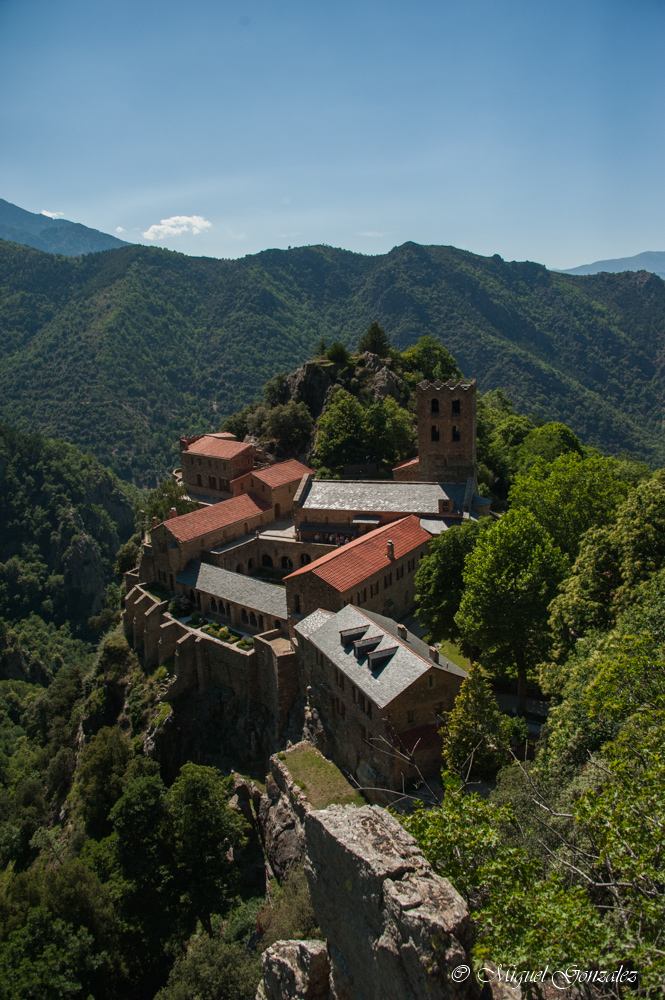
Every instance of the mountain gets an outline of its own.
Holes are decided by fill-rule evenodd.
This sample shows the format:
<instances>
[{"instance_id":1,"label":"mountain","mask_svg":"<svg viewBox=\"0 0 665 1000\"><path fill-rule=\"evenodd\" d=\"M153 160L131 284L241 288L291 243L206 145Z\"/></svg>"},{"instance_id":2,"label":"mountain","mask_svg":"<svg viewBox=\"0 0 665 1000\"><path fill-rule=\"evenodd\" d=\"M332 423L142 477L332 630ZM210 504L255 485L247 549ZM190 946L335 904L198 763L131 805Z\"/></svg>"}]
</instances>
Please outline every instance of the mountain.
<instances>
[{"instance_id":1,"label":"mountain","mask_svg":"<svg viewBox=\"0 0 665 1000\"><path fill-rule=\"evenodd\" d=\"M664 465L662 369L665 345L665 282L646 272L581 276L552 273L539 264L478 256L452 247L405 244L384 255L367 256L325 246L266 251L237 260L194 258L157 248L134 245L77 258L59 257L0 241L0 417L19 430L37 429L90 450L124 478L151 484L176 462L179 435L218 427L227 415L260 396L261 387L277 370L289 371L314 354L321 337L356 347L359 335L376 319L386 329L395 347L402 349L431 332L452 352L464 374L477 377L482 391L502 386L522 412L568 424L584 441L609 453L630 452L656 465Z\"/></svg>"},{"instance_id":2,"label":"mountain","mask_svg":"<svg viewBox=\"0 0 665 1000\"><path fill-rule=\"evenodd\" d=\"M629 257L597 261L591 264L581 266L559 272L576 275L588 275L603 272L617 273L627 271L645 271L654 273L665 279L665 251L648 251Z\"/></svg>"},{"instance_id":3,"label":"mountain","mask_svg":"<svg viewBox=\"0 0 665 1000\"><path fill-rule=\"evenodd\" d=\"M76 256L130 245L125 241L82 225L63 219L53 219L44 215L29 212L0 198L0 238L17 243L27 245L50 253Z\"/></svg>"}]
</instances>

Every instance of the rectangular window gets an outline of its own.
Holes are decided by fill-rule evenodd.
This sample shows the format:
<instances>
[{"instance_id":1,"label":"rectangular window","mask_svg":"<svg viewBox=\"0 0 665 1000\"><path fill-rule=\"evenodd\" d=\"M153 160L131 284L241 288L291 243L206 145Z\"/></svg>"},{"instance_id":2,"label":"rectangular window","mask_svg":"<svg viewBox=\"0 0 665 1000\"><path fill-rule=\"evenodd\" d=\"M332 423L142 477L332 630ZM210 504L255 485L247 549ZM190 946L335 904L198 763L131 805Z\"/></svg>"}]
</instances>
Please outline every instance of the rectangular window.
<instances>
[{"instance_id":1,"label":"rectangular window","mask_svg":"<svg viewBox=\"0 0 665 1000\"><path fill-rule=\"evenodd\" d=\"M363 590L363 601L366 601L367 597L367 591L365 587Z\"/></svg>"},{"instance_id":2,"label":"rectangular window","mask_svg":"<svg viewBox=\"0 0 665 1000\"><path fill-rule=\"evenodd\" d=\"M372 702L368 699L366 699L366 704L365 711L367 716L371 719L372 717Z\"/></svg>"},{"instance_id":3,"label":"rectangular window","mask_svg":"<svg viewBox=\"0 0 665 1000\"><path fill-rule=\"evenodd\" d=\"M359 693L358 700L358 704L361 710L365 712L365 700L364 695L360 694Z\"/></svg>"},{"instance_id":4,"label":"rectangular window","mask_svg":"<svg viewBox=\"0 0 665 1000\"><path fill-rule=\"evenodd\" d=\"M354 704L358 702L358 697L357 688L353 684L351 689L352 695L352 700Z\"/></svg>"},{"instance_id":5,"label":"rectangular window","mask_svg":"<svg viewBox=\"0 0 665 1000\"><path fill-rule=\"evenodd\" d=\"M408 710L407 713L407 723L410 723L409 724L414 722L414 710Z\"/></svg>"},{"instance_id":6,"label":"rectangular window","mask_svg":"<svg viewBox=\"0 0 665 1000\"><path fill-rule=\"evenodd\" d=\"M435 685L435 678L434 674L430 674L428 680L430 689L434 687Z\"/></svg>"},{"instance_id":7,"label":"rectangular window","mask_svg":"<svg viewBox=\"0 0 665 1000\"><path fill-rule=\"evenodd\" d=\"M336 677L336 681L341 690L344 690L344 683L345 679L343 673L337 668L335 672Z\"/></svg>"}]
</instances>

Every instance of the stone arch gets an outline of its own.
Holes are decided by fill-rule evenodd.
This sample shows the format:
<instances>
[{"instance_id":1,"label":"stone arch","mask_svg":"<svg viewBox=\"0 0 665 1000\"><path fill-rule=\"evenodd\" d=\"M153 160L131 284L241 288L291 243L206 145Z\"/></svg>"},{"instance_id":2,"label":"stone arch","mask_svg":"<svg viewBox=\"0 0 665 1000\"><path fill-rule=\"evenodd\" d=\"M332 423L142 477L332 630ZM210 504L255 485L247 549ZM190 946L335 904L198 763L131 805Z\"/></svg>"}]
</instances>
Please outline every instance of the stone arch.
<instances>
[{"instance_id":1,"label":"stone arch","mask_svg":"<svg viewBox=\"0 0 665 1000\"><path fill-rule=\"evenodd\" d=\"M293 563L291 559L287 556L281 556L281 568L287 570L293 569Z\"/></svg>"},{"instance_id":2,"label":"stone arch","mask_svg":"<svg viewBox=\"0 0 665 1000\"><path fill-rule=\"evenodd\" d=\"M243 607L241 615L241 620L243 624L248 624L249 620L247 611Z\"/></svg>"},{"instance_id":3,"label":"stone arch","mask_svg":"<svg viewBox=\"0 0 665 1000\"><path fill-rule=\"evenodd\" d=\"M236 567L236 573L240 573L241 574L244 572L242 564L238 564Z\"/></svg>"},{"instance_id":4,"label":"stone arch","mask_svg":"<svg viewBox=\"0 0 665 1000\"><path fill-rule=\"evenodd\" d=\"M262 566L268 568L273 568L273 561L270 555L264 554L262 557Z\"/></svg>"},{"instance_id":5,"label":"stone arch","mask_svg":"<svg viewBox=\"0 0 665 1000\"><path fill-rule=\"evenodd\" d=\"M300 562L303 566L308 564L311 562L311 558L309 554L305 553L303 553L300 558Z\"/></svg>"},{"instance_id":6,"label":"stone arch","mask_svg":"<svg viewBox=\"0 0 665 1000\"><path fill-rule=\"evenodd\" d=\"M210 610L213 612L217 613L218 609L218 606L216 601L214 597L212 597L210 603Z\"/></svg>"},{"instance_id":7,"label":"stone arch","mask_svg":"<svg viewBox=\"0 0 665 1000\"><path fill-rule=\"evenodd\" d=\"M257 626L257 619L255 614L252 610L249 617L250 624L253 628Z\"/></svg>"}]
</instances>

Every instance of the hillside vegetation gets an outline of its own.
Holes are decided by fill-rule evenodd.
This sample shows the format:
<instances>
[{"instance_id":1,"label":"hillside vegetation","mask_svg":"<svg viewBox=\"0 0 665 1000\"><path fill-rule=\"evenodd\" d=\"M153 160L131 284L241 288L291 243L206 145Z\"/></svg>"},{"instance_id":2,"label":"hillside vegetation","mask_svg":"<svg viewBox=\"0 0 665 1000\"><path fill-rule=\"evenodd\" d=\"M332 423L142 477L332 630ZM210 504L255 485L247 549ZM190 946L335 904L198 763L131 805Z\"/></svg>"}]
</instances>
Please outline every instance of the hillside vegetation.
<instances>
[{"instance_id":1,"label":"hillside vegetation","mask_svg":"<svg viewBox=\"0 0 665 1000\"><path fill-rule=\"evenodd\" d=\"M268 251L238 260L195 259L156 248L130 246L80 258L63 258L2 241L0 245L0 417L22 430L38 429L89 449L125 478L152 485L175 460L178 435L218 427L226 417L260 394L260 387L278 370L289 371L314 354L321 338L353 346L372 320L378 320L401 351L431 333L454 354L463 373L478 377L481 391L503 386L520 411L567 423L583 441L611 453L630 451L655 465L663 463L661 366L665 339L665 283L644 272L581 277L553 273L536 264L481 257L450 247L424 247L409 243L374 258L324 246Z\"/></svg>"}]
</instances>

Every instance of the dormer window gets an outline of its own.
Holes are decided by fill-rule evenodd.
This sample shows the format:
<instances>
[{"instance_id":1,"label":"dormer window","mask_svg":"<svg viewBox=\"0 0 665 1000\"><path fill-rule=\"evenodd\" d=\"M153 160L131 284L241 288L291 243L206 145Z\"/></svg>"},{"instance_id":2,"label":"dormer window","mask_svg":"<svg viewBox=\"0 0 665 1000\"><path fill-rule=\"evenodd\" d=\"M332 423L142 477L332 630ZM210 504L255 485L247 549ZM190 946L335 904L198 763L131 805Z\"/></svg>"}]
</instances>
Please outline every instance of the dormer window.
<instances>
[{"instance_id":1,"label":"dormer window","mask_svg":"<svg viewBox=\"0 0 665 1000\"><path fill-rule=\"evenodd\" d=\"M455 414L459 414L460 412L460 400L455 398L452 402L452 413Z\"/></svg>"},{"instance_id":2,"label":"dormer window","mask_svg":"<svg viewBox=\"0 0 665 1000\"><path fill-rule=\"evenodd\" d=\"M434 413L439 413L439 403L438 399L434 398L431 401L431 412Z\"/></svg>"},{"instance_id":3,"label":"dormer window","mask_svg":"<svg viewBox=\"0 0 665 1000\"><path fill-rule=\"evenodd\" d=\"M459 425L454 425L452 431L452 442L459 442L461 439L461 430Z\"/></svg>"},{"instance_id":4,"label":"dormer window","mask_svg":"<svg viewBox=\"0 0 665 1000\"><path fill-rule=\"evenodd\" d=\"M432 426L431 429L431 438L432 442L438 442L439 440L439 432L436 426Z\"/></svg>"}]
</instances>

